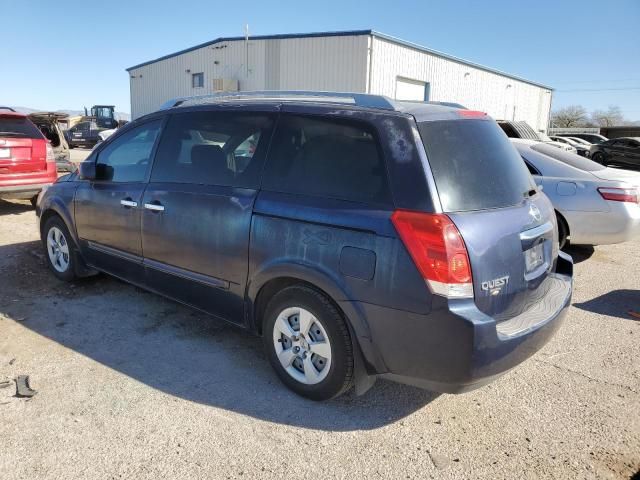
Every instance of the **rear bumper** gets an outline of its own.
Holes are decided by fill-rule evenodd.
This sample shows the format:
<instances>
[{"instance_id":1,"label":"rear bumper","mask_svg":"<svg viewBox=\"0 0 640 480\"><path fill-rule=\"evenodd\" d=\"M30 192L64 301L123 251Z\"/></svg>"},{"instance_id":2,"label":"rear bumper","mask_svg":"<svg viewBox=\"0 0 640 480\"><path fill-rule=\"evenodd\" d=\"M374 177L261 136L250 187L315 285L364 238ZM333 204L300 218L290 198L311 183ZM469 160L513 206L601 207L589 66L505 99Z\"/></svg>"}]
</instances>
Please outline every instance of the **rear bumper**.
<instances>
[{"instance_id":1,"label":"rear bumper","mask_svg":"<svg viewBox=\"0 0 640 480\"><path fill-rule=\"evenodd\" d=\"M613 202L608 202L610 210L606 212L589 212L567 211L562 212L569 225L571 245L601 245L621 243L636 238L640 238L640 205L627 202Z\"/></svg>"},{"instance_id":2,"label":"rear bumper","mask_svg":"<svg viewBox=\"0 0 640 480\"><path fill-rule=\"evenodd\" d=\"M56 168L58 172L67 172L71 173L75 171L76 169L76 165L67 158L68 159L57 159L56 162Z\"/></svg>"},{"instance_id":3,"label":"rear bumper","mask_svg":"<svg viewBox=\"0 0 640 480\"><path fill-rule=\"evenodd\" d=\"M49 183L30 184L18 185L4 186L0 186L0 198L23 199L28 199L39 193L42 189L44 187L52 184L54 182L47 182Z\"/></svg>"},{"instance_id":4,"label":"rear bumper","mask_svg":"<svg viewBox=\"0 0 640 480\"><path fill-rule=\"evenodd\" d=\"M547 343L559 327L570 305L573 285L573 265L570 256L561 253L556 270L552 277L553 287L543 301L514 319L499 323L479 310L472 300L449 301L439 298L434 303L432 311L429 315L419 315L370 305L364 306L371 333L371 342L380 357L367 360L369 365L382 363L384 367L374 367L377 371L371 373L391 380L445 393L460 393L477 388L490 382L530 357ZM367 348L363 348L366 357Z\"/></svg>"}]
</instances>

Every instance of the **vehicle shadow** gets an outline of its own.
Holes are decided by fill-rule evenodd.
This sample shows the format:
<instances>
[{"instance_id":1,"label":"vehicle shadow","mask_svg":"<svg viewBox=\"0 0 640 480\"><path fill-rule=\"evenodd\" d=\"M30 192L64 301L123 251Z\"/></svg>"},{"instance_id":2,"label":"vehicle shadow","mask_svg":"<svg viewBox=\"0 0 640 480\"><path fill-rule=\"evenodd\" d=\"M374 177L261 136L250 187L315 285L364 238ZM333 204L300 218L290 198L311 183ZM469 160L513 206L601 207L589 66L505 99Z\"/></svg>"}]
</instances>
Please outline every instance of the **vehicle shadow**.
<instances>
[{"instance_id":1,"label":"vehicle shadow","mask_svg":"<svg viewBox=\"0 0 640 480\"><path fill-rule=\"evenodd\" d=\"M611 316L634 321L640 321L640 290L621 289L614 290L585 302L581 303L573 303L573 306L590 312Z\"/></svg>"},{"instance_id":2,"label":"vehicle shadow","mask_svg":"<svg viewBox=\"0 0 640 480\"><path fill-rule=\"evenodd\" d=\"M380 380L364 396L356 397L353 391L335 400L319 403L304 399L287 390L272 370L263 351L261 339L210 317L104 275L93 277L69 284L58 281L47 269L39 243L34 241L0 247L0 259L10 252L9 260L0 260L0 266L13 281L0 290L0 313L20 321L20 325L151 387L179 398L232 411L267 421L326 431L347 431L376 429L408 416L432 402L439 395L427 391ZM92 381L87 371L87 382Z\"/></svg>"},{"instance_id":3,"label":"vehicle shadow","mask_svg":"<svg viewBox=\"0 0 640 480\"><path fill-rule=\"evenodd\" d=\"M563 251L568 254L573 258L574 264L577 264L589 259L593 256L595 252L595 247L588 245L568 245Z\"/></svg>"},{"instance_id":4,"label":"vehicle shadow","mask_svg":"<svg viewBox=\"0 0 640 480\"><path fill-rule=\"evenodd\" d=\"M6 200L0 199L0 216L9 215L13 215L23 213L27 211L34 211L35 209L28 200Z\"/></svg>"}]
</instances>

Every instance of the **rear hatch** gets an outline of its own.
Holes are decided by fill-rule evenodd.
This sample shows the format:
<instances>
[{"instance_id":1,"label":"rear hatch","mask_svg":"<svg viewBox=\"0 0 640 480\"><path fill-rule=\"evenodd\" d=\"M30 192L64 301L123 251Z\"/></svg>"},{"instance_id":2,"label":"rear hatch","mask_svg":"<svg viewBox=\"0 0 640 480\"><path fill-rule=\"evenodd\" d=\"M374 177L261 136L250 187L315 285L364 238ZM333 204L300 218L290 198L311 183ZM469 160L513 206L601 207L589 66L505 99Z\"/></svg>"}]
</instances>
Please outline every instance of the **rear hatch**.
<instances>
[{"instance_id":1,"label":"rear hatch","mask_svg":"<svg viewBox=\"0 0 640 480\"><path fill-rule=\"evenodd\" d=\"M63 132L60 126L60 122L64 122L68 120L69 115L64 113L52 112L37 112L29 114L28 117L38 128L50 144L53 149L56 161L69 161L69 147Z\"/></svg>"},{"instance_id":2,"label":"rear hatch","mask_svg":"<svg viewBox=\"0 0 640 480\"><path fill-rule=\"evenodd\" d=\"M553 283L549 276L554 268L558 253L557 227L553 208L548 200L537 188L522 159L495 121L480 112L460 111L456 115L460 118L417 122L426 151L443 211L455 224L465 244L471 269L474 299L478 308L498 321L508 320L529 309L546 296Z\"/></svg>"},{"instance_id":3,"label":"rear hatch","mask_svg":"<svg viewBox=\"0 0 640 480\"><path fill-rule=\"evenodd\" d=\"M47 171L46 159L47 155L46 148L47 144L43 135L39 130L25 115L15 112L8 112L0 111L0 180L12 175Z\"/></svg>"}]
</instances>

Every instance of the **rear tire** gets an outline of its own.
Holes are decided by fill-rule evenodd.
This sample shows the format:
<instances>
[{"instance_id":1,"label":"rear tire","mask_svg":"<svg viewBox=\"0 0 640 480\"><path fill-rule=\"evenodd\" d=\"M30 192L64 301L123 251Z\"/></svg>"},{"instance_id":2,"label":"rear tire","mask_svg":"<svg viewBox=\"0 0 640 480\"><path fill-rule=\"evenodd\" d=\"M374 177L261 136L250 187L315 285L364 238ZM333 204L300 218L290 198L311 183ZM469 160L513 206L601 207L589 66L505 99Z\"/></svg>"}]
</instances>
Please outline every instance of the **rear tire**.
<instances>
[{"instance_id":1,"label":"rear tire","mask_svg":"<svg viewBox=\"0 0 640 480\"><path fill-rule=\"evenodd\" d=\"M70 234L64 222L57 216L52 216L46 222L42 232L42 239L45 252L45 257L49 268L58 279L69 282L76 279L75 269L77 261L76 247Z\"/></svg>"},{"instance_id":2,"label":"rear tire","mask_svg":"<svg viewBox=\"0 0 640 480\"><path fill-rule=\"evenodd\" d=\"M334 398L342 394L352 386L354 371L354 359L352 343L348 328L341 314L325 295L307 286L295 285L282 290L273 297L266 308L263 326L263 341L267 355L272 366L283 383L297 394L318 401Z\"/></svg>"},{"instance_id":3,"label":"rear tire","mask_svg":"<svg viewBox=\"0 0 640 480\"><path fill-rule=\"evenodd\" d=\"M557 223L558 227L558 231L559 247L561 250L568 246L568 241L569 229L567 224L563 217L557 212L556 213Z\"/></svg>"}]
</instances>

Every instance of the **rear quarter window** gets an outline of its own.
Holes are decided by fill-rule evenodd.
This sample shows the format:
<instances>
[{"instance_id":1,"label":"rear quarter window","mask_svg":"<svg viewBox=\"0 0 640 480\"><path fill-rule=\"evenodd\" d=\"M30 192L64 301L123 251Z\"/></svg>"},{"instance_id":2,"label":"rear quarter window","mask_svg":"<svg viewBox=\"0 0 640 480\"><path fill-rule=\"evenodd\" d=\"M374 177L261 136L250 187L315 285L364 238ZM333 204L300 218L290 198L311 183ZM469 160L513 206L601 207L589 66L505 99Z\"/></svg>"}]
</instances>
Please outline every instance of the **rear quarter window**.
<instances>
[{"instance_id":1,"label":"rear quarter window","mask_svg":"<svg viewBox=\"0 0 640 480\"><path fill-rule=\"evenodd\" d=\"M389 204L390 200L385 163L373 128L364 123L323 118L291 115L281 117L271 147L263 180L263 190L324 197L363 203L380 204Z\"/></svg>"},{"instance_id":2,"label":"rear quarter window","mask_svg":"<svg viewBox=\"0 0 640 480\"><path fill-rule=\"evenodd\" d=\"M496 123L490 120L461 119L418 123L419 129L427 154L442 206L445 212L467 211L506 207L520 203L536 186L522 158Z\"/></svg>"},{"instance_id":3,"label":"rear quarter window","mask_svg":"<svg viewBox=\"0 0 640 480\"><path fill-rule=\"evenodd\" d=\"M0 116L0 136L23 138L43 139L44 136L31 120L25 117L8 117Z\"/></svg>"}]
</instances>

